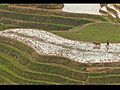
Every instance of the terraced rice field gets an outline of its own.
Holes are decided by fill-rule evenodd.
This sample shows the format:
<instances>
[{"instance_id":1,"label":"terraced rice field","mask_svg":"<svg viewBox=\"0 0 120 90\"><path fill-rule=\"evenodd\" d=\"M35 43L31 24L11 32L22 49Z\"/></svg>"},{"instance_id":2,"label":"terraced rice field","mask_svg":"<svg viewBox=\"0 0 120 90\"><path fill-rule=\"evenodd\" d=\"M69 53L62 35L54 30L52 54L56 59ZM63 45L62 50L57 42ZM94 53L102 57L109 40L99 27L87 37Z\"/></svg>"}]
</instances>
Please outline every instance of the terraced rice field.
<instances>
[{"instance_id":1,"label":"terraced rice field","mask_svg":"<svg viewBox=\"0 0 120 90\"><path fill-rule=\"evenodd\" d=\"M0 83L3 84L55 84L53 85L60 84L80 84L108 84L108 83L112 84L116 83L120 83L119 76L119 67L120 63L113 63L115 64L110 63L106 63L102 64L98 63L92 64L85 64L79 63L69 59L61 57L47 56L38 54L35 50L28 46L15 40L9 38L1 37L0 38L0 42L1 40L0 47L0 72L1 78L0 76L0 81L4 80L5 83ZM96 71L92 71L88 70L88 68L92 68L92 67L96 68ZM101 68L101 70L97 69L97 67Z\"/></svg>"},{"instance_id":2,"label":"terraced rice field","mask_svg":"<svg viewBox=\"0 0 120 90\"><path fill-rule=\"evenodd\" d=\"M50 11L48 10L25 7L21 7L5 4L7 5L0 5L0 85L6 84L10 84L19 85L19 84L26 85L41 85L39 84L46 85L80 85L95 84L93 85L102 84L115 84L120 85L120 64L119 59L120 53L120 45L116 43L120 42L120 35L119 24L113 23L111 21L108 17L96 15L82 14L77 14L58 11ZM94 45L90 42L97 41L103 42L100 49L93 49ZM111 42L110 45L109 52L106 51L105 43L107 39ZM91 58L87 55L88 51L91 57ZM19 29L23 27L25 29ZM108 57L104 56L108 54ZM82 58L86 55L84 59ZM103 58L106 60L104 62Z\"/></svg>"},{"instance_id":3,"label":"terraced rice field","mask_svg":"<svg viewBox=\"0 0 120 90\"><path fill-rule=\"evenodd\" d=\"M0 15L1 19L0 22L4 23L5 24L11 24L17 26L19 26L25 28L34 28L39 29L50 30L55 31L64 30L68 30L73 28L79 25L81 25L81 26L85 24L93 22L94 21L80 18L73 19L75 18L69 18L61 16L49 15L31 14L33 13L30 14L21 12L10 11L6 10L1 9L3 10L0 10Z\"/></svg>"},{"instance_id":4,"label":"terraced rice field","mask_svg":"<svg viewBox=\"0 0 120 90\"><path fill-rule=\"evenodd\" d=\"M73 32L72 30L68 32L51 32L65 38L73 40L81 41L90 42L96 42L94 41L98 42L97 41L105 43L108 39L110 43L120 43L120 24L115 23L111 23L101 22L103 23L99 22L101 23L95 23L87 24L80 28L79 26L76 31L74 30Z\"/></svg>"},{"instance_id":5,"label":"terraced rice field","mask_svg":"<svg viewBox=\"0 0 120 90\"><path fill-rule=\"evenodd\" d=\"M81 41L81 42L74 41L63 38L48 32L42 30L26 29L13 29L9 30L1 31L0 34L1 36L6 37L13 39L15 39L28 45L35 49L38 53L46 55L51 55L65 57L79 62L86 63L90 62L94 63L99 62L97 63L110 62L119 62L120 60L120 44L110 44L109 49L109 53L106 48L106 44L105 43L101 44L101 45L100 49L94 49L95 45L91 43L87 42L85 43Z\"/></svg>"},{"instance_id":6,"label":"terraced rice field","mask_svg":"<svg viewBox=\"0 0 120 90\"><path fill-rule=\"evenodd\" d=\"M33 14L44 15L48 15L46 16L51 15L63 17L74 18L79 19L77 18L82 18L91 20L96 21L96 20L99 21L103 21L107 22L110 21L108 17L104 16L97 15L83 14L77 14L65 12L50 10L51 11L42 9L38 8L40 9L27 7L22 7L11 5L1 5L0 8L1 10L5 10L17 12L24 13L32 14L35 13Z\"/></svg>"}]
</instances>

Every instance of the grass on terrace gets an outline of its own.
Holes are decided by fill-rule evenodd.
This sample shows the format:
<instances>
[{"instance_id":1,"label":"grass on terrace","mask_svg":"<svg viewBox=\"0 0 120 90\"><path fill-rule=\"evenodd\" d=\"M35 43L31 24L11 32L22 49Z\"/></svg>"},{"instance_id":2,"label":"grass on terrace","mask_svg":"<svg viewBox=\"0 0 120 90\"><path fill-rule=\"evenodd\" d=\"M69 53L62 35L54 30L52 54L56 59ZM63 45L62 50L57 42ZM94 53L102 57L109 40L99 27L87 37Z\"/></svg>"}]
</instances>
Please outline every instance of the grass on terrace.
<instances>
[{"instance_id":1,"label":"grass on terrace","mask_svg":"<svg viewBox=\"0 0 120 90\"><path fill-rule=\"evenodd\" d=\"M120 63L115 64L117 63L111 64L112 63L102 64L84 64L73 61L66 58L60 57L48 56L44 56L40 55L35 51L31 48L20 42L6 38L0 37L0 73L1 77L0 78L2 78L0 82L4 81L4 83L13 84L95 84L93 83L99 84L99 82L102 83L110 83L114 84L115 82L116 81L104 82L104 79L100 79L102 80L98 82L96 78L98 78L102 76L103 78L108 76L109 75L118 76L114 78L117 80L117 83L119 83L119 77L118 73L120 72L119 67ZM105 72L88 72L87 69L89 67L118 67L118 69L114 69L109 71L105 70L103 71ZM89 75L89 79L88 77ZM111 77L113 78L115 77ZM3 76L5 77L2 77ZM92 78L93 77L95 78Z\"/></svg>"},{"instance_id":2,"label":"grass on terrace","mask_svg":"<svg viewBox=\"0 0 120 90\"><path fill-rule=\"evenodd\" d=\"M35 13L33 14L44 15L52 15L53 16L67 18L67 17L70 18L76 18L77 19L82 18L91 20L96 21L100 21L107 22L111 21L108 17L104 16L97 15L91 14L78 14L65 12L57 11L51 11L42 9L38 9L40 10L33 8L35 9L31 8L19 7L14 6L11 4L12 5L6 4L0 4L0 9L2 10L15 11L13 12L26 13L31 14Z\"/></svg>"},{"instance_id":3,"label":"grass on terrace","mask_svg":"<svg viewBox=\"0 0 120 90\"><path fill-rule=\"evenodd\" d=\"M0 37L0 84L120 84L120 75L119 77L120 69L120 63L105 63L87 64L79 63L69 59L62 57L46 56L40 55L35 51L31 48L20 42L6 38ZM97 41L106 42L107 38L110 42L120 42L120 26L119 24L107 23L96 23L88 25L87 25L82 28L78 27L74 27L73 29L78 30L80 31L66 31L68 32L63 31L57 32L52 32L66 38L75 40L92 41ZM108 70L104 69L102 71L96 72L88 72L86 69L90 67L99 67L103 68L104 67L108 67L112 68L117 67L117 69ZM0 26L0 30L4 30L6 29L20 27L13 25L9 25L9 23L5 24L1 23ZM14 8L7 8L7 5L0 5L0 8L2 9L13 10L17 10L15 11L19 10ZM70 24L77 20L66 18L66 23ZM52 14L57 15L62 15L66 17L67 17L68 13L55 13L55 12ZM21 19L26 20L21 16L19 16L23 14L17 14ZM29 21L33 20L33 22L36 18L36 16L34 20L30 18L25 19ZM104 21L104 20L108 20L101 17L98 18ZM96 17L98 20L97 16L96 16L91 17L95 20ZM22 10L17 12L22 12L26 10L20 9L20 10ZM74 17L74 14L70 14L70 16ZM75 17L79 18L79 15L75 15ZM59 21L60 20L58 16L56 17ZM70 19L71 23L67 22L67 20L69 21ZM52 22L54 21L50 21L48 22ZM11 16L8 17L12 18ZM55 18L51 19L54 20L54 19Z\"/></svg>"},{"instance_id":4,"label":"grass on terrace","mask_svg":"<svg viewBox=\"0 0 120 90\"><path fill-rule=\"evenodd\" d=\"M106 42L106 40L110 40L108 41L117 43L120 42L120 24L108 23L96 23L92 24L86 25L81 28L80 27L78 31L74 31L73 29L73 31L63 32L53 32L53 33L63 37L66 38L74 40L83 41L95 42L94 41Z\"/></svg>"},{"instance_id":5,"label":"grass on terrace","mask_svg":"<svg viewBox=\"0 0 120 90\"><path fill-rule=\"evenodd\" d=\"M81 25L81 26L88 23L92 23L93 21L85 19L77 18L78 19L72 18L67 18L59 16L43 15L26 14L22 13L14 12L12 11L0 10L0 18L1 16L0 22L4 23L5 24L11 24L17 26L19 26L23 28L33 28L46 30L50 31L49 30L51 31L52 29L52 31L67 30L71 29L79 25ZM21 21L24 22L24 23L19 22ZM9 21L7 20L5 19L9 19ZM25 23L26 21L28 23Z\"/></svg>"},{"instance_id":6,"label":"grass on terrace","mask_svg":"<svg viewBox=\"0 0 120 90\"><path fill-rule=\"evenodd\" d=\"M17 28L19 27L17 26L7 24L0 23L0 31L7 29L9 29L12 28L10 29Z\"/></svg>"}]
</instances>

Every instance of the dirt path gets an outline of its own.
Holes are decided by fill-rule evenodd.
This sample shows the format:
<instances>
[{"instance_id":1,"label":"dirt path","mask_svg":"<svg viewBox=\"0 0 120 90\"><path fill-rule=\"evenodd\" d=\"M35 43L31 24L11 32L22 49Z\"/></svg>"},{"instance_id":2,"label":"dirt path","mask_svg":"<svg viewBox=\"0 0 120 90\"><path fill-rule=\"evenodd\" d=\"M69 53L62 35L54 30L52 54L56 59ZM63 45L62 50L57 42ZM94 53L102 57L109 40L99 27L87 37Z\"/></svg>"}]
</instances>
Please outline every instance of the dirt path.
<instances>
[{"instance_id":1,"label":"dirt path","mask_svg":"<svg viewBox=\"0 0 120 90\"><path fill-rule=\"evenodd\" d=\"M89 67L88 66L87 71L92 72L103 72L110 71L116 69L120 69L120 67Z\"/></svg>"}]
</instances>

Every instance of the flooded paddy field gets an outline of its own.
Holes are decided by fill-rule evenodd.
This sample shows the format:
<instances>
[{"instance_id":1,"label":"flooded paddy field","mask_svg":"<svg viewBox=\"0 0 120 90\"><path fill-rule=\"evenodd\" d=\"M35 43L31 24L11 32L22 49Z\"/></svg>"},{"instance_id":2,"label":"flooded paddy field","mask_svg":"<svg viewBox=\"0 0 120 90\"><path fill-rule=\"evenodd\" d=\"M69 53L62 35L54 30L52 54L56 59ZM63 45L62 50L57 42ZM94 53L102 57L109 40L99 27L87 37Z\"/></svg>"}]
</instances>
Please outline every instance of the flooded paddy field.
<instances>
[{"instance_id":1,"label":"flooded paddy field","mask_svg":"<svg viewBox=\"0 0 120 90\"><path fill-rule=\"evenodd\" d=\"M107 43L102 43L100 47L98 48L94 48L97 46L94 44L89 42L77 41L66 39L59 36L46 31L33 29L10 29L8 30L2 31L0 32L0 36L7 37L13 39L15 39L28 45L35 49L38 53L45 55L59 56L68 58L78 62L85 63L95 63L112 62L119 62L120 58L120 44L118 43L110 43L109 48L107 51L106 44Z\"/></svg>"}]
</instances>

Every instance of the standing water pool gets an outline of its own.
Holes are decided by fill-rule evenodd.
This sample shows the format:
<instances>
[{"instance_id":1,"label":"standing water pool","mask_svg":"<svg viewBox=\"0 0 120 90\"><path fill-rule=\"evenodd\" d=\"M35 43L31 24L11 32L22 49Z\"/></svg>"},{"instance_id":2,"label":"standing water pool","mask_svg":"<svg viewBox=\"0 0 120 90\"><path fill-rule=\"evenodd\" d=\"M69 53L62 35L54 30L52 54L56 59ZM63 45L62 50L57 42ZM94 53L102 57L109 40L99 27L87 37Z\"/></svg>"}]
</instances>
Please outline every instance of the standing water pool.
<instances>
[{"instance_id":1,"label":"standing water pool","mask_svg":"<svg viewBox=\"0 0 120 90\"><path fill-rule=\"evenodd\" d=\"M101 15L99 14L100 4L98 3L96 4L64 4L64 6L63 11L67 12L78 13L83 13L93 14L97 14Z\"/></svg>"}]
</instances>

